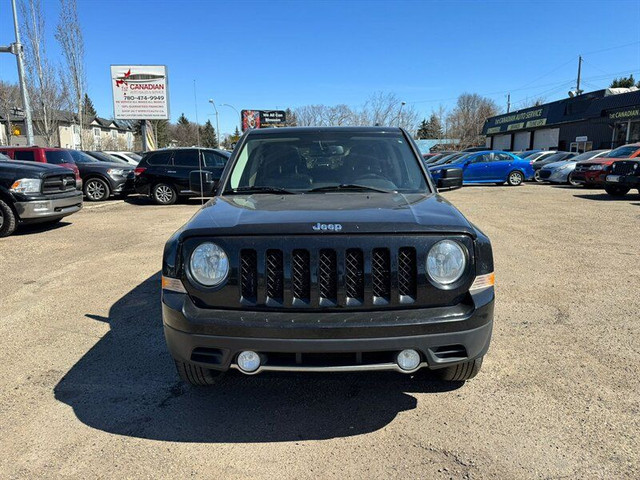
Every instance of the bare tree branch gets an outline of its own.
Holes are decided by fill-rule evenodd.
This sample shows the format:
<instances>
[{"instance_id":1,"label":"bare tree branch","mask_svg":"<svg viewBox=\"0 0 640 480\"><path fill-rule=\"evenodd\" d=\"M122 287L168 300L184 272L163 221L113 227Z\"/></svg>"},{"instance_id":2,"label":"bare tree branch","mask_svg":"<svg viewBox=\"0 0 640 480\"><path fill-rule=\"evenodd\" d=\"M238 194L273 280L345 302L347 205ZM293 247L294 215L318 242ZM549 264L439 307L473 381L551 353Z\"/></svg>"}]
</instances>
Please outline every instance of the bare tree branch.
<instances>
[{"instance_id":1,"label":"bare tree branch","mask_svg":"<svg viewBox=\"0 0 640 480\"><path fill-rule=\"evenodd\" d=\"M66 71L64 77L66 83L70 91L70 109L76 113L81 128L85 127L84 102L84 97L86 90L86 78L84 60L84 44L83 37L77 13L77 7L76 0L60 0L61 10L59 21L55 36L61 46L66 63ZM81 148L84 148L85 139L81 134Z\"/></svg>"}]
</instances>

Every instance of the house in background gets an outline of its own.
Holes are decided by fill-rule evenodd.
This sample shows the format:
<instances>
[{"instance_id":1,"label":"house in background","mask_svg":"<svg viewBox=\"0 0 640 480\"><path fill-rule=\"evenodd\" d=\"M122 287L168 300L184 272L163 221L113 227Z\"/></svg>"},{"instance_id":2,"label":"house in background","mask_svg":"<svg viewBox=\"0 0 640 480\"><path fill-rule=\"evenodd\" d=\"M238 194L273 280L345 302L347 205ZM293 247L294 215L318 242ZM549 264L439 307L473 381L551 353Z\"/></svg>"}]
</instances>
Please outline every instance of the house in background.
<instances>
[{"instance_id":1,"label":"house in background","mask_svg":"<svg viewBox=\"0 0 640 480\"><path fill-rule=\"evenodd\" d=\"M68 112L57 112L56 120L57 128L50 141L44 135L38 135L42 130L37 123L43 121L35 116L34 121L35 144L41 146L49 146L74 149L78 149L82 146L81 135L86 150L104 150L125 151L132 150L134 146L134 130L129 122L105 119L100 117L94 117L81 129L75 114ZM10 115L8 119L0 114L0 145L26 146L27 142L23 117Z\"/></svg>"}]
</instances>

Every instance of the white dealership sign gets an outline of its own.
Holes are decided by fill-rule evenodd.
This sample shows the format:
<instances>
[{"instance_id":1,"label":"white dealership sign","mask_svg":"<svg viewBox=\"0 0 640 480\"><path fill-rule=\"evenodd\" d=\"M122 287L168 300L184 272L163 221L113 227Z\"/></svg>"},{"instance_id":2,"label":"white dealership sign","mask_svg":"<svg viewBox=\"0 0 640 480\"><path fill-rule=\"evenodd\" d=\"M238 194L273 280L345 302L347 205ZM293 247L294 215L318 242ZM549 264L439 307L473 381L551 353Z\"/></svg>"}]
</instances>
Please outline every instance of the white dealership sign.
<instances>
[{"instance_id":1,"label":"white dealership sign","mask_svg":"<svg viewBox=\"0 0 640 480\"><path fill-rule=\"evenodd\" d=\"M111 65L111 74L115 119L126 120L163 119L169 119L168 98L168 86L166 66L150 65Z\"/></svg>"}]
</instances>

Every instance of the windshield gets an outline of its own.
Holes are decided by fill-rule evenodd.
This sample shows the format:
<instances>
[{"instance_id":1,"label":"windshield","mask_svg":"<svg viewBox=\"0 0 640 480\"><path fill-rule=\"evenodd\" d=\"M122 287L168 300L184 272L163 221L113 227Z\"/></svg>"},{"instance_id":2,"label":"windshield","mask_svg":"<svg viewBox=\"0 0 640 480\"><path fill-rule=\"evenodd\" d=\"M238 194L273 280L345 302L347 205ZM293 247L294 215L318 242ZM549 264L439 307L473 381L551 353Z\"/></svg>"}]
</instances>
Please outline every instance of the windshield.
<instances>
[{"instance_id":1,"label":"windshield","mask_svg":"<svg viewBox=\"0 0 640 480\"><path fill-rule=\"evenodd\" d=\"M69 152L73 159L76 164L79 163L96 163L97 161L96 159L92 157L81 151L73 150L69 150Z\"/></svg>"},{"instance_id":2,"label":"windshield","mask_svg":"<svg viewBox=\"0 0 640 480\"><path fill-rule=\"evenodd\" d=\"M103 162L120 163L127 163L125 160L109 155L103 152L93 151L89 151L91 152L84 152L91 156Z\"/></svg>"},{"instance_id":3,"label":"windshield","mask_svg":"<svg viewBox=\"0 0 640 480\"><path fill-rule=\"evenodd\" d=\"M333 187L346 186L410 193L415 192L425 192L427 188L426 180L414 153L401 132L337 131L314 132L274 133L250 136L239 153L226 188L226 192L256 190L260 188L282 189L299 193L318 189L329 190Z\"/></svg>"},{"instance_id":4,"label":"windshield","mask_svg":"<svg viewBox=\"0 0 640 480\"><path fill-rule=\"evenodd\" d=\"M551 155L549 155L541 159L545 162L551 163L559 161L562 161L563 159L567 159L568 155L567 152L560 152L562 153L558 153Z\"/></svg>"},{"instance_id":5,"label":"windshield","mask_svg":"<svg viewBox=\"0 0 640 480\"><path fill-rule=\"evenodd\" d=\"M531 151L525 151L518 154L516 155L522 159L530 157L536 153L540 153L539 151L533 150Z\"/></svg>"},{"instance_id":6,"label":"windshield","mask_svg":"<svg viewBox=\"0 0 640 480\"><path fill-rule=\"evenodd\" d=\"M570 159L572 161L578 161L587 160L595 157L604 151L602 150L593 150L595 151L590 151L582 153Z\"/></svg>"},{"instance_id":7,"label":"windshield","mask_svg":"<svg viewBox=\"0 0 640 480\"><path fill-rule=\"evenodd\" d=\"M602 157L609 158L627 158L632 156L636 151L640 149L640 147L633 145L625 146L619 147L613 150L607 154Z\"/></svg>"},{"instance_id":8,"label":"windshield","mask_svg":"<svg viewBox=\"0 0 640 480\"><path fill-rule=\"evenodd\" d=\"M0 154L0 161L9 161L10 159L9 157L1 153Z\"/></svg>"},{"instance_id":9,"label":"windshield","mask_svg":"<svg viewBox=\"0 0 640 480\"><path fill-rule=\"evenodd\" d=\"M142 157L139 155L133 152L129 152L125 153L125 155L130 158L137 162L139 162L140 161Z\"/></svg>"},{"instance_id":10,"label":"windshield","mask_svg":"<svg viewBox=\"0 0 640 480\"><path fill-rule=\"evenodd\" d=\"M71 155L68 151L64 150L46 150L45 155L47 163L54 164L70 164L74 163L73 159Z\"/></svg>"},{"instance_id":11,"label":"windshield","mask_svg":"<svg viewBox=\"0 0 640 480\"><path fill-rule=\"evenodd\" d=\"M458 152L456 153L450 154L437 160L437 161L430 163L430 166L434 166L441 165L447 163L449 163L464 155L466 155L462 153Z\"/></svg>"}]
</instances>

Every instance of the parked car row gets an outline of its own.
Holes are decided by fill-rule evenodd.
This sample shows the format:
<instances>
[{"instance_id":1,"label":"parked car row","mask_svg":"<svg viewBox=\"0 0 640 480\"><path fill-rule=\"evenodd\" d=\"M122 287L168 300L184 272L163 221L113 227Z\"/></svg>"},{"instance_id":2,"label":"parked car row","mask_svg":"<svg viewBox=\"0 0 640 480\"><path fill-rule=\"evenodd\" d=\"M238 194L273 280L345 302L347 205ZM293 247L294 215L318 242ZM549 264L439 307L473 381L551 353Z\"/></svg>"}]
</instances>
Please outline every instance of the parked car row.
<instances>
[{"instance_id":1,"label":"parked car row","mask_svg":"<svg viewBox=\"0 0 640 480\"><path fill-rule=\"evenodd\" d=\"M505 184L516 186L526 181L548 182L554 184L569 184L575 186L600 187L613 196L625 196L631 189L638 188L640 194L640 143L621 146L613 150L595 150L579 154L574 152L533 150L521 152L508 152L493 150L448 153L444 152L434 155L424 156L424 162L435 181L441 178L441 174L449 168L460 168L463 172L463 184L485 183Z\"/></svg>"}]
</instances>

